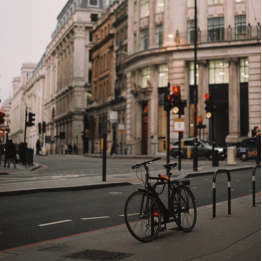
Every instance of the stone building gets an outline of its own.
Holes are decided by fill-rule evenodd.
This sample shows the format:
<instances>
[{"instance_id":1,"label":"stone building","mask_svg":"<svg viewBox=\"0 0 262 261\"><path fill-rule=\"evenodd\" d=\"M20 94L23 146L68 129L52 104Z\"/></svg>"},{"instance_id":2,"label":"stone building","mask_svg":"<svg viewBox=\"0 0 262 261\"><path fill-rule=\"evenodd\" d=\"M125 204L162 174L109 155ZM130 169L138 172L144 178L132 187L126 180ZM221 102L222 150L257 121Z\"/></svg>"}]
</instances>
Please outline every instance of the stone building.
<instances>
[{"instance_id":1,"label":"stone building","mask_svg":"<svg viewBox=\"0 0 262 261\"><path fill-rule=\"evenodd\" d=\"M124 131L126 112L125 114L126 102L126 84L123 67L123 60L127 53L127 1L111 1L106 11L103 15L93 27L93 46L91 50L93 70L92 71L92 99L88 106L86 113L88 121L89 135L89 147L91 153L96 153L100 151L100 142L103 137L103 134L107 134L108 145L110 150L116 153L124 153L125 145L125 138ZM118 129L121 128L121 133Z\"/></svg>"},{"instance_id":2,"label":"stone building","mask_svg":"<svg viewBox=\"0 0 262 261\"><path fill-rule=\"evenodd\" d=\"M27 84L32 75L33 72L37 65L38 64L32 63L25 63L22 65L21 72L21 76L14 77L12 84L12 95L10 113L10 131L9 138L13 140L13 144L14 143L18 144L24 142L25 122L25 112L27 105L27 103L25 97L25 91L27 87Z\"/></svg>"},{"instance_id":3,"label":"stone building","mask_svg":"<svg viewBox=\"0 0 262 261\"><path fill-rule=\"evenodd\" d=\"M1 105L0 111L4 113L5 113L4 122L0 127L1 127L1 134L0 139L1 143L7 143L5 142L9 139L10 125L10 116L11 102L11 98L9 98L5 100Z\"/></svg>"},{"instance_id":4,"label":"stone building","mask_svg":"<svg viewBox=\"0 0 262 261\"><path fill-rule=\"evenodd\" d=\"M176 0L172 1L162 0L128 0L128 55L125 60L127 83L126 122L126 140L128 148L128 154L147 154L154 155L163 153L163 141L166 137L166 113L163 108L163 96L166 91L168 82L172 85L179 85L182 92L182 98L188 101L185 110L185 126L184 137L192 137L194 133L194 101L193 97L194 87L194 0ZM209 93L218 109L215 114L215 138L218 144L224 146L235 144L250 135L254 126L261 126L261 31L260 20L261 4L259 0L209 0L207 1L198 1L197 16L198 37L197 64L197 83L198 93L197 116L202 116L204 125L208 125L203 136L209 141L211 129L205 115L204 93ZM170 122L171 141L178 140L178 134L174 132L173 123L176 116L171 113Z\"/></svg>"},{"instance_id":5,"label":"stone building","mask_svg":"<svg viewBox=\"0 0 262 261\"><path fill-rule=\"evenodd\" d=\"M103 5L102 1L96 0L95 1L85 0L77 1L73 0L69 0L58 16L58 21L57 26L52 35L52 39L46 49L45 58L45 90L44 103L45 109L43 119L46 123L46 135L50 136L56 143L48 143L47 148L51 153L58 152L58 147L63 146L66 144L77 145L80 153L83 151L83 144L82 137L84 130L84 113L87 106L87 92L91 91L91 64L89 55L89 51L91 47L91 33L94 22L98 20L103 10Z\"/></svg>"}]
</instances>

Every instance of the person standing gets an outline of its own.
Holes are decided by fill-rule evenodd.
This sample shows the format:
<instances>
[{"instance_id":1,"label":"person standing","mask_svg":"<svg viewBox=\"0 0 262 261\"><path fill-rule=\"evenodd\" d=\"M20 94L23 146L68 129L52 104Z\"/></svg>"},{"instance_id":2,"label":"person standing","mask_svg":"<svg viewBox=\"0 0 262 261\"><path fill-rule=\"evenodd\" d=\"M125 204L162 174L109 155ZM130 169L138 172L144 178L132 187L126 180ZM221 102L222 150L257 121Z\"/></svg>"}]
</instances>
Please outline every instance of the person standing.
<instances>
[{"instance_id":1,"label":"person standing","mask_svg":"<svg viewBox=\"0 0 262 261\"><path fill-rule=\"evenodd\" d=\"M11 139L9 142L9 154L8 163L8 167L10 167L10 162L12 159L14 166L15 169L16 167L16 147L14 143L13 143Z\"/></svg>"},{"instance_id":2,"label":"person standing","mask_svg":"<svg viewBox=\"0 0 262 261\"><path fill-rule=\"evenodd\" d=\"M10 149L9 148L9 140L7 140L5 145L4 146L5 158L4 167L6 167L6 163L8 163L9 166Z\"/></svg>"},{"instance_id":3,"label":"person standing","mask_svg":"<svg viewBox=\"0 0 262 261\"><path fill-rule=\"evenodd\" d=\"M40 141L38 140L37 139L36 148L36 153L38 156L41 149Z\"/></svg>"},{"instance_id":4,"label":"person standing","mask_svg":"<svg viewBox=\"0 0 262 261\"><path fill-rule=\"evenodd\" d=\"M259 165L261 164L261 130L257 130L256 137L256 145L257 153L256 164Z\"/></svg>"}]
</instances>

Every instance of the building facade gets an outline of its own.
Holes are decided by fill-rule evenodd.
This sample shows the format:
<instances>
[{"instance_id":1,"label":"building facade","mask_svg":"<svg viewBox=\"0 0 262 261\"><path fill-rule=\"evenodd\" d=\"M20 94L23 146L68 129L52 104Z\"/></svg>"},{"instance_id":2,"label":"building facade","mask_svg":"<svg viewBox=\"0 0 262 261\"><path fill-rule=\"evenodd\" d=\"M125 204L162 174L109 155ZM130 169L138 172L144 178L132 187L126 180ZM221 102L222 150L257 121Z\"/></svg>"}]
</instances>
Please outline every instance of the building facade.
<instances>
[{"instance_id":1,"label":"building facade","mask_svg":"<svg viewBox=\"0 0 262 261\"><path fill-rule=\"evenodd\" d=\"M185 129L183 137L194 137L194 0L167 1L163 0L128 0L128 56L125 60L127 81L126 130L126 137L129 154L147 154L154 155L163 153L163 141L166 137L166 113L163 108L163 96L166 91L168 82L172 85L180 85L183 99L187 100L187 106L185 110ZM203 124L208 126L204 131L204 139L210 140L211 127L205 116L204 94L209 93L217 107L215 115L215 138L218 145L225 146L235 144L250 135L254 126L261 126L261 65L261 35L260 18L261 5L260 1L240 0L215 1L211 0L198 1L197 16L198 39L197 46L197 88L198 92L197 115L203 117ZM178 140L178 135L174 130L174 120L177 116L170 113L170 123L171 141Z\"/></svg>"},{"instance_id":2,"label":"building facade","mask_svg":"<svg viewBox=\"0 0 262 261\"><path fill-rule=\"evenodd\" d=\"M112 1L101 19L94 25L93 32L93 46L91 50L93 70L92 71L92 99L88 106L86 113L88 121L89 137L89 146L91 154L100 152L100 144L104 134L107 134L108 146L108 150L112 153L117 153L124 154L125 146L125 135L124 131L126 112L125 114L126 104L126 85L124 73L123 60L127 53L127 1Z\"/></svg>"}]
</instances>

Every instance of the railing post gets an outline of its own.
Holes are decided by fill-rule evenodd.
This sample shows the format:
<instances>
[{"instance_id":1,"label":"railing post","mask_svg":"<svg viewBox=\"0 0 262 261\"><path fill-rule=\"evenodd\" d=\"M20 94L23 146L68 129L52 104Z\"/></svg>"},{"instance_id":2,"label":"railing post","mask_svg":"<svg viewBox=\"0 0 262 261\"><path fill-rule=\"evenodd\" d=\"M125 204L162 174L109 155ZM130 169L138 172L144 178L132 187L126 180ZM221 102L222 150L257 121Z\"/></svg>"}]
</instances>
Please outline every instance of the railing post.
<instances>
[{"instance_id":1,"label":"railing post","mask_svg":"<svg viewBox=\"0 0 262 261\"><path fill-rule=\"evenodd\" d=\"M253 167L252 176L252 180L253 194L253 207L255 207L255 174L257 167L261 167L257 165Z\"/></svg>"},{"instance_id":2,"label":"railing post","mask_svg":"<svg viewBox=\"0 0 262 261\"><path fill-rule=\"evenodd\" d=\"M216 170L213 176L213 217L216 217L216 177L219 171L220 172L226 172L228 177L228 214L232 215L231 214L231 179L230 172L228 170L224 170L222 169L220 170Z\"/></svg>"}]
</instances>

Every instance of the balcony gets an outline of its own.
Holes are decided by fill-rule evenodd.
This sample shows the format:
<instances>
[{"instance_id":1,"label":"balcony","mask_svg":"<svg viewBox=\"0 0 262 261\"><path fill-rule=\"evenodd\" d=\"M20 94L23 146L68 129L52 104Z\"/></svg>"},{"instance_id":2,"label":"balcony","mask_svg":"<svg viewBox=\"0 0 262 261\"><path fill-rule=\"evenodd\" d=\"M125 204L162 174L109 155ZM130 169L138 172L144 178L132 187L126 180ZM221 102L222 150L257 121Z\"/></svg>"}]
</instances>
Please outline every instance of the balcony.
<instances>
[{"instance_id":1,"label":"balcony","mask_svg":"<svg viewBox=\"0 0 262 261\"><path fill-rule=\"evenodd\" d=\"M198 29L198 44L205 43L227 42L236 41L257 40L261 40L261 26L259 22L258 25L254 26L248 25L241 25L237 27L233 27L229 26L228 28L221 27L219 28L215 28L207 30L202 30ZM194 30L186 32L181 32L177 31L174 40L177 45L194 44Z\"/></svg>"}]
</instances>

